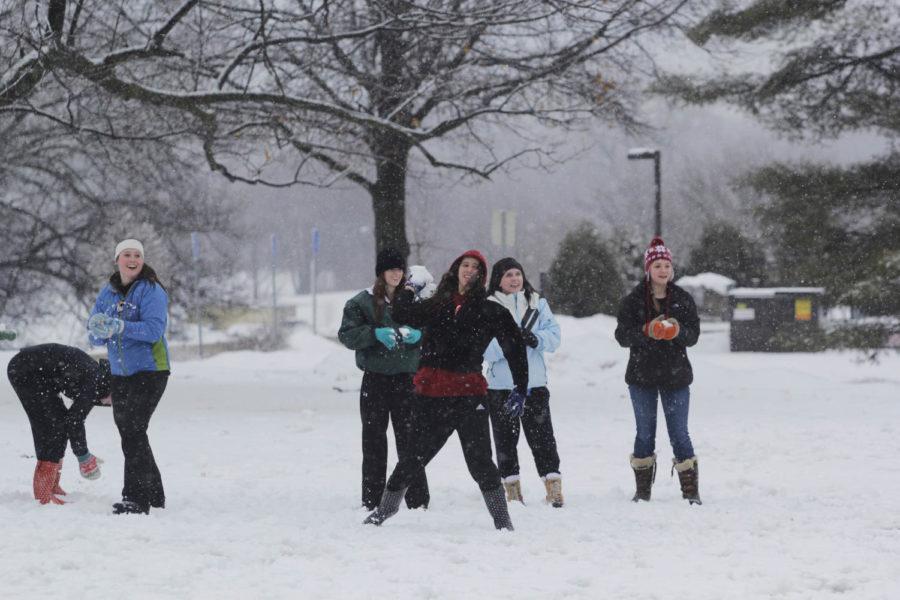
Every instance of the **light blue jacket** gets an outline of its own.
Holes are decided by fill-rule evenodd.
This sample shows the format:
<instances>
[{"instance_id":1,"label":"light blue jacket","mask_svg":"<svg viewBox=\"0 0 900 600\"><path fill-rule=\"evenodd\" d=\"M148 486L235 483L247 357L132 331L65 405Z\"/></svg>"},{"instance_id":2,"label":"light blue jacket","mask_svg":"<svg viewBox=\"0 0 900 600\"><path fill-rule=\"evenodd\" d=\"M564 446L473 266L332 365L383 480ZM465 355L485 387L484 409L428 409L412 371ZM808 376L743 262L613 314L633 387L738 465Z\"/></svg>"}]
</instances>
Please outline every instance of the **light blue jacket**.
<instances>
[{"instance_id":1,"label":"light blue jacket","mask_svg":"<svg viewBox=\"0 0 900 600\"><path fill-rule=\"evenodd\" d=\"M538 310L538 319L531 331L537 336L538 344L536 348L527 347L528 373L528 389L547 386L548 380L544 352L553 353L559 347L561 339L560 328L553 315L546 300L532 292L530 303L526 302L525 293L506 294L499 290L488 299L500 304L508 309L516 322L520 324L529 306ZM487 379L489 389L509 390L514 387L511 373L508 364L496 339L490 342L483 358L487 365Z\"/></svg>"},{"instance_id":2,"label":"light blue jacket","mask_svg":"<svg viewBox=\"0 0 900 600\"><path fill-rule=\"evenodd\" d=\"M168 296L162 286L143 279L135 281L125 297L111 284L107 284L101 291L91 312L91 316L100 312L126 321L124 331L106 340L98 339L89 333L89 342L95 346L106 345L113 375L128 376L144 371L170 371L169 353L165 333L167 322Z\"/></svg>"}]
</instances>

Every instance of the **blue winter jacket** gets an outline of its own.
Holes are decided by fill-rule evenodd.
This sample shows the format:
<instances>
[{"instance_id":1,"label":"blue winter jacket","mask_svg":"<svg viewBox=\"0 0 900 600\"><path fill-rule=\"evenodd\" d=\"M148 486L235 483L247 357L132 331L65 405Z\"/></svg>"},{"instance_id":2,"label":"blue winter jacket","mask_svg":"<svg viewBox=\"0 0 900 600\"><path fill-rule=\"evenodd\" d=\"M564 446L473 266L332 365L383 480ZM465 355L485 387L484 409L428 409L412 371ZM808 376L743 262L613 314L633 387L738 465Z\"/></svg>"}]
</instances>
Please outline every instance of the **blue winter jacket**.
<instances>
[{"instance_id":1,"label":"blue winter jacket","mask_svg":"<svg viewBox=\"0 0 900 600\"><path fill-rule=\"evenodd\" d=\"M125 320L124 331L106 340L98 339L89 333L90 343L95 346L107 345L112 375L126 376L145 371L170 371L169 353L165 333L167 322L168 296L162 286L142 278L133 283L124 297L112 284L107 284L101 291L91 312L91 316L99 312Z\"/></svg>"},{"instance_id":2,"label":"blue winter jacket","mask_svg":"<svg viewBox=\"0 0 900 600\"><path fill-rule=\"evenodd\" d=\"M526 301L525 293L506 294L498 290L488 299L502 305L510 311L515 321L520 324L528 308L535 308L538 312L538 319L531 331L535 334L539 345L535 348L527 347L528 373L528 388L542 387L547 385L548 380L544 352L553 353L559 347L561 339L560 328L553 315L546 300L532 292L530 303ZM507 362L496 339L489 344L483 359L487 364L488 389L509 390L513 388L512 376Z\"/></svg>"}]
</instances>

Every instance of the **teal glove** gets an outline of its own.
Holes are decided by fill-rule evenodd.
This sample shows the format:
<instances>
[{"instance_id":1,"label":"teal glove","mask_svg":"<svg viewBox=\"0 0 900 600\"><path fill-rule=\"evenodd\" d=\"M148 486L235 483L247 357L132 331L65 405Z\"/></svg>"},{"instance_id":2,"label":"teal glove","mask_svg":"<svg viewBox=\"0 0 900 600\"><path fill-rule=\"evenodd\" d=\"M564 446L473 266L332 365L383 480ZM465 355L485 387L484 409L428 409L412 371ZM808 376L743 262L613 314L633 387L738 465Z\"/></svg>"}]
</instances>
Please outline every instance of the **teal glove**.
<instances>
[{"instance_id":1,"label":"teal glove","mask_svg":"<svg viewBox=\"0 0 900 600\"><path fill-rule=\"evenodd\" d=\"M390 327L381 327L375 329L374 333L377 340L385 346L388 350L392 350L396 348L398 343L396 333L394 329Z\"/></svg>"},{"instance_id":2,"label":"teal glove","mask_svg":"<svg viewBox=\"0 0 900 600\"><path fill-rule=\"evenodd\" d=\"M413 345L419 342L422 336L422 332L420 330L410 327L406 326L400 328L400 332L402 336L404 344Z\"/></svg>"}]
</instances>

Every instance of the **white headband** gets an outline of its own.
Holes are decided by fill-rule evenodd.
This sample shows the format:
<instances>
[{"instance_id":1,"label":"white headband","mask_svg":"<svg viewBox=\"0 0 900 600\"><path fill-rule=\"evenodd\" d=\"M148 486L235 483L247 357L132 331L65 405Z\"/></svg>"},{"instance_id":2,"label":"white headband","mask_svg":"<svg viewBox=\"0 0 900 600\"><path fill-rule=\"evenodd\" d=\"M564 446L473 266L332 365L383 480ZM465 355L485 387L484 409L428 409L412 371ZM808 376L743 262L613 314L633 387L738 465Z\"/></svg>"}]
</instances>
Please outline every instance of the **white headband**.
<instances>
[{"instance_id":1,"label":"white headband","mask_svg":"<svg viewBox=\"0 0 900 600\"><path fill-rule=\"evenodd\" d=\"M144 258L145 257L144 250L143 246L141 242L135 239L126 239L117 244L115 251L115 256L114 260L117 260L119 256L124 250L129 249L137 250L141 253L141 257Z\"/></svg>"}]
</instances>

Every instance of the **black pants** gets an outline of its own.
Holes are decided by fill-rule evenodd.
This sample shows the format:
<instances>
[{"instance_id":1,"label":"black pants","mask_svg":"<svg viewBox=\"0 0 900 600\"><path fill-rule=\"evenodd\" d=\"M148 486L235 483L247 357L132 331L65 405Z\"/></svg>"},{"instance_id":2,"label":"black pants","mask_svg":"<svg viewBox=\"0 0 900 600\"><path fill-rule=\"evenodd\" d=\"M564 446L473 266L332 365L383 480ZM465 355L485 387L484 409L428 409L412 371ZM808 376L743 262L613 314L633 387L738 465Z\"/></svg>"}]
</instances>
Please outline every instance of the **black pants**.
<instances>
[{"instance_id":1,"label":"black pants","mask_svg":"<svg viewBox=\"0 0 900 600\"><path fill-rule=\"evenodd\" d=\"M521 418L511 417L504 413L503 408L511 390L488 390L492 428L496 449L498 466L502 478L520 474L517 448L520 429L520 421L528 444L532 451L538 473L542 478L549 473L559 473L560 462L553 430L549 405L549 390L545 387L532 388L527 400Z\"/></svg>"},{"instance_id":2,"label":"black pants","mask_svg":"<svg viewBox=\"0 0 900 600\"><path fill-rule=\"evenodd\" d=\"M388 375L364 372L360 396L360 410L362 425L362 504L371 511L379 505L385 486L388 454L387 431L389 419L393 426L398 459L402 461L409 451L412 430L413 374ZM413 480L406 495L406 504L411 509L427 507L430 499L426 476L423 469Z\"/></svg>"},{"instance_id":3,"label":"black pants","mask_svg":"<svg viewBox=\"0 0 900 600\"><path fill-rule=\"evenodd\" d=\"M412 451L397 464L386 486L389 490L398 491L408 486L424 471L425 467L441 449L454 431L458 433L468 470L482 491L491 491L500 487L500 475L492 459L487 398L483 396L449 397L439 398L416 396L413 414L413 438Z\"/></svg>"},{"instance_id":4,"label":"black pants","mask_svg":"<svg viewBox=\"0 0 900 600\"><path fill-rule=\"evenodd\" d=\"M17 384L13 381L13 386L23 406L30 422L36 457L38 461L59 462L64 456L68 439L66 423L67 409L59 394Z\"/></svg>"},{"instance_id":5,"label":"black pants","mask_svg":"<svg viewBox=\"0 0 900 600\"><path fill-rule=\"evenodd\" d=\"M122 492L123 500L132 501L142 506L164 507L165 497L161 477L152 452L147 434L150 419L158 404L166 387L169 372L140 372L130 376L113 376L111 386L113 415L120 434L124 460L124 484Z\"/></svg>"}]
</instances>

